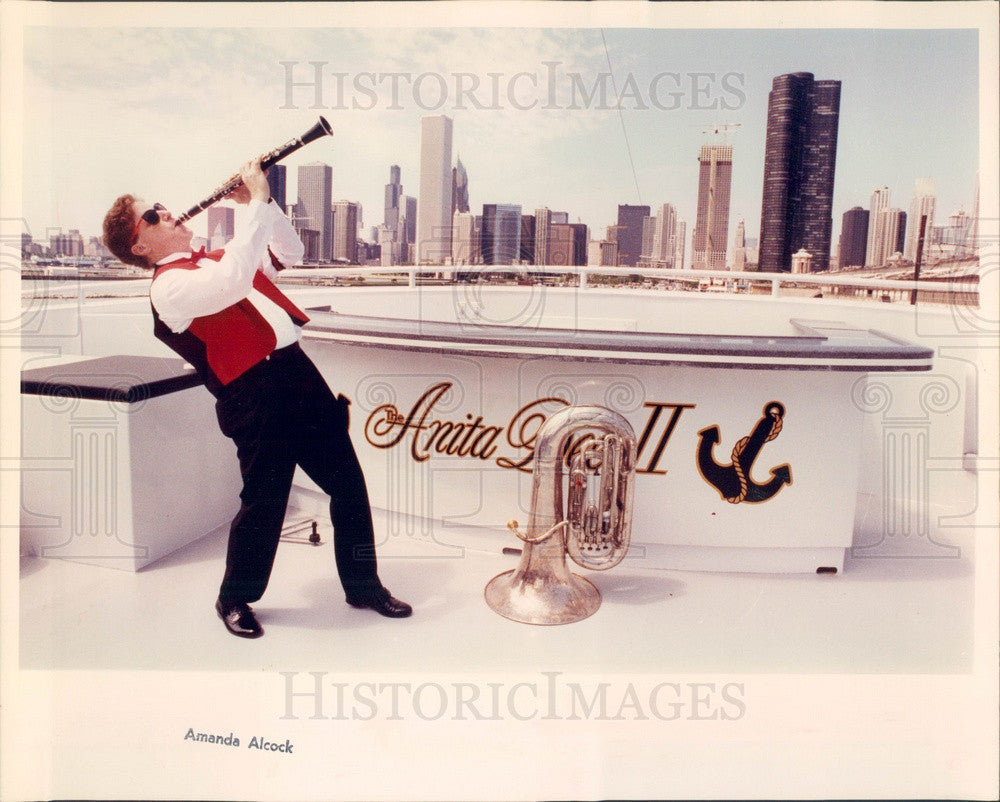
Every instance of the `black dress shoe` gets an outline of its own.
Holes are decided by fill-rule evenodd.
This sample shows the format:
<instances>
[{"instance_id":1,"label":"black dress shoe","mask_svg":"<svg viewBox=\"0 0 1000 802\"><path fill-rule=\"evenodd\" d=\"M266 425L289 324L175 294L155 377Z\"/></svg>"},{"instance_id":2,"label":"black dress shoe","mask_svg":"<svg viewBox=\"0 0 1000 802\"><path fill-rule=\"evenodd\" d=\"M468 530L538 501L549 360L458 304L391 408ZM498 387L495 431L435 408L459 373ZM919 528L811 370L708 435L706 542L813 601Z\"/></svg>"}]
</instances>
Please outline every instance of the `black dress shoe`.
<instances>
[{"instance_id":1,"label":"black dress shoe","mask_svg":"<svg viewBox=\"0 0 1000 802\"><path fill-rule=\"evenodd\" d=\"M229 632L239 637L248 638L258 638L264 634L263 629L257 620L251 608L245 603L224 603L217 599L215 606L217 612Z\"/></svg>"},{"instance_id":2,"label":"black dress shoe","mask_svg":"<svg viewBox=\"0 0 1000 802\"><path fill-rule=\"evenodd\" d=\"M412 613L412 606L391 596L386 590L383 593L370 599L362 600L354 600L348 599L348 603L354 608L369 608L386 617L395 618L402 618L409 617Z\"/></svg>"}]
</instances>

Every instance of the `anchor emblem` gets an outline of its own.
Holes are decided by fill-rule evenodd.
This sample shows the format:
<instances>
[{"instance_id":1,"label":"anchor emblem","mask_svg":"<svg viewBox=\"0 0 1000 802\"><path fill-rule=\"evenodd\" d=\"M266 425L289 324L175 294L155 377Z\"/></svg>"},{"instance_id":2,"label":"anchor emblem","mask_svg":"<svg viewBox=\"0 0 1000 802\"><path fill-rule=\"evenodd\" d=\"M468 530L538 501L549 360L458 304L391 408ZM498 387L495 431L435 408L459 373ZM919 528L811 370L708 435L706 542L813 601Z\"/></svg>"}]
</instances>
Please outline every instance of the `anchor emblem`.
<instances>
[{"instance_id":1,"label":"anchor emblem","mask_svg":"<svg viewBox=\"0 0 1000 802\"><path fill-rule=\"evenodd\" d=\"M722 498L734 504L743 502L756 503L769 500L786 484L792 484L791 469L787 463L771 469L771 480L764 484L757 484L750 476L754 462L765 444L778 436L782 428L782 420L785 414L785 407L777 401L771 401L763 407L763 414L751 433L737 442L731 453L731 463L727 465L719 464L712 455L721 438L719 428L716 424L699 431L698 466L703 478L717 489Z\"/></svg>"}]
</instances>

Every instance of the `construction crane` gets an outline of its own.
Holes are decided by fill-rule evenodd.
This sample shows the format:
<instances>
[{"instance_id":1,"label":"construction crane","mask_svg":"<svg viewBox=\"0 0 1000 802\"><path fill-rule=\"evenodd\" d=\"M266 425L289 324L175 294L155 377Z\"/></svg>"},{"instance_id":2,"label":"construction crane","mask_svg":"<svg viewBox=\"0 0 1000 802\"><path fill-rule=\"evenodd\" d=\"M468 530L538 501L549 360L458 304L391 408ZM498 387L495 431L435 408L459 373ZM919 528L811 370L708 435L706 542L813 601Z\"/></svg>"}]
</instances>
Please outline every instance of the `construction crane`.
<instances>
[{"instance_id":1,"label":"construction crane","mask_svg":"<svg viewBox=\"0 0 1000 802\"><path fill-rule=\"evenodd\" d=\"M702 134L712 134L716 136L721 135L724 141L729 131L741 127L742 124L738 123L722 123L711 128L702 130Z\"/></svg>"}]
</instances>

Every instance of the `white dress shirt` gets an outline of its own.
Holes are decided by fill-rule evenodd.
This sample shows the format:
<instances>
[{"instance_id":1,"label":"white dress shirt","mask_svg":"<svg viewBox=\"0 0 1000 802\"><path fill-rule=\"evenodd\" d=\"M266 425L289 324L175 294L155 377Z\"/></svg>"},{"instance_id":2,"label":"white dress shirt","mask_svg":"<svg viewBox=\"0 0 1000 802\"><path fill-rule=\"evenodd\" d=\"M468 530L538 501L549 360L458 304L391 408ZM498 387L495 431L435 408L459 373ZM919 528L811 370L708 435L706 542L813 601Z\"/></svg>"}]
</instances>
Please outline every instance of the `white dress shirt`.
<instances>
[{"instance_id":1,"label":"white dress shirt","mask_svg":"<svg viewBox=\"0 0 1000 802\"><path fill-rule=\"evenodd\" d=\"M151 283L150 298L162 321L176 334L185 331L194 319L216 313L244 299L248 299L274 330L277 341L276 348L282 348L299 340L300 329L284 310L252 286L255 272L260 269L271 279L278 273L267 252L268 246L282 265L292 265L300 261L304 253L304 247L289 220L276 204L251 200L247 207L248 217L238 234L225 247L224 253L219 261L203 258L198 261L199 270L168 270ZM189 258L191 253L174 253L159 261L158 265Z\"/></svg>"}]
</instances>

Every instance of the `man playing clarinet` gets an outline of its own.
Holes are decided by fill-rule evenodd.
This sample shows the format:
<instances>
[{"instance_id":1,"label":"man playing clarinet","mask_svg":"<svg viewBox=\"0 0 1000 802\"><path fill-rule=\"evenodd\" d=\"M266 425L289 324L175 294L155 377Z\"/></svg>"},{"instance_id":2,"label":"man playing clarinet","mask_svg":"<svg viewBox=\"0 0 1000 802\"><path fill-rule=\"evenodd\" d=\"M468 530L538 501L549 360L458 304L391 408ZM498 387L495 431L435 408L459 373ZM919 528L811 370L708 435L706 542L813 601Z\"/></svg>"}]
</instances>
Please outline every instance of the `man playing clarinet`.
<instances>
[{"instance_id":1,"label":"man playing clarinet","mask_svg":"<svg viewBox=\"0 0 1000 802\"><path fill-rule=\"evenodd\" d=\"M241 168L242 184L227 197L248 207L246 226L222 251L191 252L192 233L163 207L125 194L117 199L104 220L104 241L119 260L154 270L150 291L155 336L193 365L216 400L217 418L222 432L235 442L243 483L240 508L230 527L225 570L215 607L229 632L240 637L256 638L264 633L249 605L263 597L274 561L295 468L297 464L329 495L338 574L349 604L396 618L410 616L412 607L391 596L377 576L372 520L364 477L349 437L349 399L333 393L297 342L307 317L271 282L277 271L302 259L303 246L286 215L269 197L269 186L257 160Z\"/></svg>"}]
</instances>

